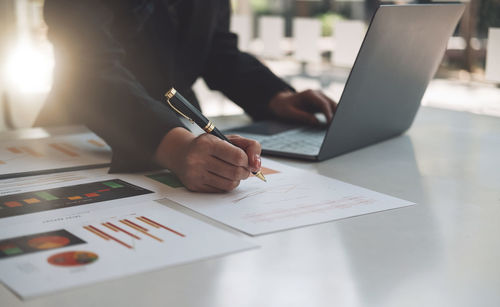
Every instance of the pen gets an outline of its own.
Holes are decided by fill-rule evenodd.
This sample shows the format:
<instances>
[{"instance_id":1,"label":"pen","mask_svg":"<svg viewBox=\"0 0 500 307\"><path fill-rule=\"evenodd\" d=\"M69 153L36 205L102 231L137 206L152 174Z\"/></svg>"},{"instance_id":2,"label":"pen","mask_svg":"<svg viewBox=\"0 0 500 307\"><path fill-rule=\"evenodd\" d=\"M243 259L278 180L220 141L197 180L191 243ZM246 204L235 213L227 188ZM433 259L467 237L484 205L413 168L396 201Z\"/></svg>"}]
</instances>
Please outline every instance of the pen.
<instances>
[{"instance_id":1,"label":"pen","mask_svg":"<svg viewBox=\"0 0 500 307\"><path fill-rule=\"evenodd\" d=\"M191 123L195 123L207 133L211 134L231 144L231 142L215 127L213 123L208 120L204 115L190 103L179 93L172 87L165 95L167 99L167 102L172 109L179 114L190 121ZM267 181L260 170L256 172L252 172L253 175L266 182Z\"/></svg>"}]
</instances>

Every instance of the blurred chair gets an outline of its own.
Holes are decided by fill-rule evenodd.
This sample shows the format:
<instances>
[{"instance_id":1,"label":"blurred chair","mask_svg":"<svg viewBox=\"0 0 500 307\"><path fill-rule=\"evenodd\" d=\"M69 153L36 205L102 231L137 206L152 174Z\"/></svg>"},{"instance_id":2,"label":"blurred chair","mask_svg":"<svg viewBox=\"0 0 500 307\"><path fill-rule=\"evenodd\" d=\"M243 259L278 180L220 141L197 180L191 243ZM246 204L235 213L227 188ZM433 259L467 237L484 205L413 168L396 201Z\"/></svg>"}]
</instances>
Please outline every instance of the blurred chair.
<instances>
[{"instance_id":1,"label":"blurred chair","mask_svg":"<svg viewBox=\"0 0 500 307\"><path fill-rule=\"evenodd\" d=\"M247 15L232 15L230 28L232 32L238 34L238 46L240 50L245 51L249 51L249 48L252 37L252 21L251 16Z\"/></svg>"},{"instance_id":2,"label":"blurred chair","mask_svg":"<svg viewBox=\"0 0 500 307\"><path fill-rule=\"evenodd\" d=\"M488 40L486 61L486 79L491 81L500 82L500 28L489 28Z\"/></svg>"},{"instance_id":3,"label":"blurred chair","mask_svg":"<svg viewBox=\"0 0 500 307\"><path fill-rule=\"evenodd\" d=\"M341 67L352 67L362 43L366 32L366 27L363 21L337 21L334 25L334 30L333 28L335 44L332 59L333 65Z\"/></svg>"},{"instance_id":4,"label":"blurred chair","mask_svg":"<svg viewBox=\"0 0 500 307\"><path fill-rule=\"evenodd\" d=\"M294 54L294 57L297 61L305 63L319 63L321 60L321 55L319 47L321 36L321 23L319 20L311 18L294 18L293 23Z\"/></svg>"},{"instance_id":5,"label":"blurred chair","mask_svg":"<svg viewBox=\"0 0 500 307\"><path fill-rule=\"evenodd\" d=\"M264 16L259 19L259 37L262 41L263 47L261 54L264 57L274 59L281 59L284 55L284 51L281 44L284 39L284 29L285 23L283 17L273 16Z\"/></svg>"}]
</instances>

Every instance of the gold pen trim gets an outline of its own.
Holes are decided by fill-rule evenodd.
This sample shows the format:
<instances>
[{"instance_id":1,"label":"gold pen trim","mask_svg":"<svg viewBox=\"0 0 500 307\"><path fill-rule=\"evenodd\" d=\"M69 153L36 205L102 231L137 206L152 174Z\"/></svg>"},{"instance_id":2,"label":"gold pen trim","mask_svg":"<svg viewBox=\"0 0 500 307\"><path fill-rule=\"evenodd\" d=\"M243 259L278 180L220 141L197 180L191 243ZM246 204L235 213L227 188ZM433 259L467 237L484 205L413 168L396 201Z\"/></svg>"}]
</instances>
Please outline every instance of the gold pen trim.
<instances>
[{"instance_id":1,"label":"gold pen trim","mask_svg":"<svg viewBox=\"0 0 500 307\"><path fill-rule=\"evenodd\" d=\"M206 126L202 129L207 133L211 133L214 129L215 127L213 123L212 122L208 122Z\"/></svg>"},{"instance_id":2,"label":"gold pen trim","mask_svg":"<svg viewBox=\"0 0 500 307\"><path fill-rule=\"evenodd\" d=\"M168 99L172 98L177 92L175 89L175 88L172 87L165 95L167 98Z\"/></svg>"},{"instance_id":3,"label":"gold pen trim","mask_svg":"<svg viewBox=\"0 0 500 307\"><path fill-rule=\"evenodd\" d=\"M171 88L165 95L166 99L167 97L167 102L171 108L183 117L190 121L193 125L195 123L191 118L187 116L178 109L172 104L170 100L177 92L174 88Z\"/></svg>"}]
</instances>

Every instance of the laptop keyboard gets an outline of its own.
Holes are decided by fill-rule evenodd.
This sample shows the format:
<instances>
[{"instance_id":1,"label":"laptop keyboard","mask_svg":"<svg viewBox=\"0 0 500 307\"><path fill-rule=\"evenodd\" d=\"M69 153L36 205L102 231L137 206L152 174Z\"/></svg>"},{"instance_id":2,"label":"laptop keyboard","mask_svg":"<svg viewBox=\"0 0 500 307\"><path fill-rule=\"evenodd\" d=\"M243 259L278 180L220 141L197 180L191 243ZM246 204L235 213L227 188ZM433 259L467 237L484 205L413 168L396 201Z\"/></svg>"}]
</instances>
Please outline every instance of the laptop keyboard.
<instances>
[{"instance_id":1,"label":"laptop keyboard","mask_svg":"<svg viewBox=\"0 0 500 307\"><path fill-rule=\"evenodd\" d=\"M260 138L256 138L261 144L263 149L268 150L284 152L288 152L307 155L317 155L323 142L326 132L325 130L311 129L298 129Z\"/></svg>"}]
</instances>

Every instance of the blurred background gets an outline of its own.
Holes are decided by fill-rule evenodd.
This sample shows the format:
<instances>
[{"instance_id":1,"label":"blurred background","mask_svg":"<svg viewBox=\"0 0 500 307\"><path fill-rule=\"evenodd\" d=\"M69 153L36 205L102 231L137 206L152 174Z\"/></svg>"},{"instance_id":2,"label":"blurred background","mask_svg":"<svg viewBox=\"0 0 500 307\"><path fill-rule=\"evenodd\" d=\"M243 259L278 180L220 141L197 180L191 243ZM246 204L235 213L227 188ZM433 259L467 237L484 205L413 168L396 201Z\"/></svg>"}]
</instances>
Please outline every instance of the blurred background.
<instances>
[{"instance_id":1,"label":"blurred background","mask_svg":"<svg viewBox=\"0 0 500 307\"><path fill-rule=\"evenodd\" d=\"M231 29L239 35L239 48L255 55L269 66L275 73L289 82L298 90L310 88L323 90L330 96L338 101L372 15L379 4L403 4L416 2L365 0L232 0L233 11ZM422 102L423 105L459 110L500 117L500 0L469 0L464 2L467 8L463 18L449 42L447 51L435 78L429 86ZM43 20L43 0L0 0L0 130L31 127L51 87L54 62L52 47L46 36L47 28ZM240 114L242 110L216 92L210 91L201 79L195 83L195 89L201 102L203 110L209 116ZM424 0L417 3L433 2Z\"/></svg>"}]
</instances>

